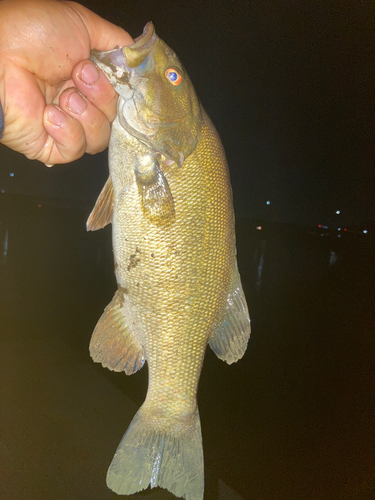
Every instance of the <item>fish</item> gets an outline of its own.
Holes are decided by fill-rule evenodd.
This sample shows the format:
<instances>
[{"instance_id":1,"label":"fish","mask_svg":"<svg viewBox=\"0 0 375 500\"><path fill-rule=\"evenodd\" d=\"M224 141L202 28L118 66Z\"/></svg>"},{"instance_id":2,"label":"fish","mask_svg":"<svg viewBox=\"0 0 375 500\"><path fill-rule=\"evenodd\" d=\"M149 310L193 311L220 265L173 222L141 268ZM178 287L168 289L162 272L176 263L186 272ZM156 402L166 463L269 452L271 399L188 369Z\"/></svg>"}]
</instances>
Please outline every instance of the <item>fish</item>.
<instances>
[{"instance_id":1,"label":"fish","mask_svg":"<svg viewBox=\"0 0 375 500\"><path fill-rule=\"evenodd\" d=\"M121 441L107 472L107 486L116 493L129 495L147 488L159 486L186 500L202 500L204 493L204 469L201 427L197 402L198 384L207 344L219 358L230 364L244 356L250 335L250 318L237 264L232 193L227 162L219 136L197 97L192 83L174 51L156 35L154 26L150 21L133 45L102 52L94 49L90 57L104 73L119 95L116 119L112 124L109 148L109 177L87 221L87 230L98 230L111 222L115 272L118 288L95 327L90 343L90 356L107 368L130 375L147 363L149 379L146 397Z\"/></svg>"}]
</instances>

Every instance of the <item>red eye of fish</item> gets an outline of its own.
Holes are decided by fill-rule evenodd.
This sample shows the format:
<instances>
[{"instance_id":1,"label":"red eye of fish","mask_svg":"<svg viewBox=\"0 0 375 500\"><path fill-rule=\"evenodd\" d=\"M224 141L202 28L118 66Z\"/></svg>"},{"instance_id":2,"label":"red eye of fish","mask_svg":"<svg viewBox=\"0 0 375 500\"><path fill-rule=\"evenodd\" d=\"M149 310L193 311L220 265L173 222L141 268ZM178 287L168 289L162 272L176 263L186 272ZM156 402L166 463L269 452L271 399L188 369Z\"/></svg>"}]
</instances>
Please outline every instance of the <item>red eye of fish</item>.
<instances>
[{"instance_id":1,"label":"red eye of fish","mask_svg":"<svg viewBox=\"0 0 375 500\"><path fill-rule=\"evenodd\" d=\"M182 76L177 70L172 68L168 68L165 73L166 78L174 85L179 85L182 81Z\"/></svg>"}]
</instances>

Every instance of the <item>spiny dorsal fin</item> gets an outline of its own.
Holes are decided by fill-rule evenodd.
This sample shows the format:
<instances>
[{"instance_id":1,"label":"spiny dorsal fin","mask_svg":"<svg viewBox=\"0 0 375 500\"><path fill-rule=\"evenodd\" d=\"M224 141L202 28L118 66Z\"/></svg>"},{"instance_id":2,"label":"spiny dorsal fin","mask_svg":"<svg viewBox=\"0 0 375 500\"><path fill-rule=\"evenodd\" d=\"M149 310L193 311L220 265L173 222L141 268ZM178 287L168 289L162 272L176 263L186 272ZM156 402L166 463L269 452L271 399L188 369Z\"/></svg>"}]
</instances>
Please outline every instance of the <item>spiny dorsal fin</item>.
<instances>
[{"instance_id":1,"label":"spiny dorsal fin","mask_svg":"<svg viewBox=\"0 0 375 500\"><path fill-rule=\"evenodd\" d=\"M113 204L114 198L113 187L111 177L109 177L101 192L89 217L86 226L88 231L94 231L103 228L108 224L112 222L113 210Z\"/></svg>"},{"instance_id":2,"label":"spiny dorsal fin","mask_svg":"<svg viewBox=\"0 0 375 500\"><path fill-rule=\"evenodd\" d=\"M225 310L222 320L209 342L210 347L214 351L218 358L225 361L229 364L237 361L242 358L246 350L250 334L250 320L245 297L242 286L238 269L236 264L233 272Z\"/></svg>"},{"instance_id":3,"label":"spiny dorsal fin","mask_svg":"<svg viewBox=\"0 0 375 500\"><path fill-rule=\"evenodd\" d=\"M90 343L90 354L94 361L102 363L102 366L118 372L124 371L128 375L132 374L139 370L143 365L145 360L143 347L138 339L131 320L127 317L125 300L126 290L119 287L110 303L105 309L94 330Z\"/></svg>"}]
</instances>

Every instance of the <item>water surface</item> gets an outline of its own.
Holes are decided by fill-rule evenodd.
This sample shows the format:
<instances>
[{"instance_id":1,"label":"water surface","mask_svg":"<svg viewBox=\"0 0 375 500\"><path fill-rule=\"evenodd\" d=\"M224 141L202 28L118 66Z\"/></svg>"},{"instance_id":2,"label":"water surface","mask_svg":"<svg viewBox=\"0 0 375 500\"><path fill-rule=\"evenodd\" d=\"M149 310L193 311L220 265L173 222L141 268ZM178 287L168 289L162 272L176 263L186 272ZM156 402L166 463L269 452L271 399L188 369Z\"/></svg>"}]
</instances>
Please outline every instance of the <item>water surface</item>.
<instances>
[{"instance_id":1,"label":"water surface","mask_svg":"<svg viewBox=\"0 0 375 500\"><path fill-rule=\"evenodd\" d=\"M226 366L208 348L199 389L199 403L202 425L206 472L206 500L373 500L375 479L374 424L374 241L371 234L349 233L340 238L308 228L266 223L258 230L259 221L237 220L237 232L239 265L252 319L252 334L246 356L235 365ZM0 356L0 497L9 500L104 500L119 497L105 487L105 474L118 443L145 395L147 384L147 368L130 377L111 372L92 362L87 348L96 322L115 291L110 228L86 234L85 221L90 211L88 206L2 195L0 199L0 316L1 345ZM163 490L153 490L125 498L150 500L175 498Z\"/></svg>"}]
</instances>

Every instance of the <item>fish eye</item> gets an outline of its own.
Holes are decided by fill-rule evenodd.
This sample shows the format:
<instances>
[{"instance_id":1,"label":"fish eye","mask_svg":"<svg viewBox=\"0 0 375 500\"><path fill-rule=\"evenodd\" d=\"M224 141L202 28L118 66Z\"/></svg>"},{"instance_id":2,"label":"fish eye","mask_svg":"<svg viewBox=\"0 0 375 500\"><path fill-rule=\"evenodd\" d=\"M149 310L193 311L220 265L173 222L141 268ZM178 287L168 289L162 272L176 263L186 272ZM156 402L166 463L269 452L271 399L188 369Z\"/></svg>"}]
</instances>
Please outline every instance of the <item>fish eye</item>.
<instances>
[{"instance_id":1,"label":"fish eye","mask_svg":"<svg viewBox=\"0 0 375 500\"><path fill-rule=\"evenodd\" d=\"M172 68L168 68L165 72L165 75L166 77L172 85L179 85L182 81L182 76L176 69Z\"/></svg>"}]
</instances>

